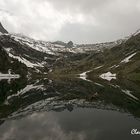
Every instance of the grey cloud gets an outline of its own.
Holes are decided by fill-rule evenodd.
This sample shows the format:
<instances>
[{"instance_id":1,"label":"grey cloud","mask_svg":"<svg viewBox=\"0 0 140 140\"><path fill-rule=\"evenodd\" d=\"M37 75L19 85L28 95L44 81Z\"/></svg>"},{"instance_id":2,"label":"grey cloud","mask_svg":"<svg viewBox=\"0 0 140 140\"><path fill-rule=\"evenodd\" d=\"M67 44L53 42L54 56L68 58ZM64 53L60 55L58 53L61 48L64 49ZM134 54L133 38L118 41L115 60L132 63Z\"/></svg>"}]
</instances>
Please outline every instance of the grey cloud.
<instances>
[{"instance_id":1,"label":"grey cloud","mask_svg":"<svg viewBox=\"0 0 140 140\"><path fill-rule=\"evenodd\" d=\"M60 40L65 41L72 40L77 43L92 43L106 41L110 41L124 37L134 32L140 28L140 17L139 19L140 11L140 1L138 0L95 0L35 0L26 0L22 1L18 0L1 0L0 6L3 7L4 11L0 11L0 19L5 25L8 30L12 32L21 33L40 39L53 41L56 40ZM7 11L13 14L8 14L6 11Z\"/></svg>"},{"instance_id":2,"label":"grey cloud","mask_svg":"<svg viewBox=\"0 0 140 140\"><path fill-rule=\"evenodd\" d=\"M64 9L68 9L72 11L76 9L81 11L88 12L90 12L94 9L98 9L96 8L102 7L107 4L109 4L107 3L113 1L111 0L60 0L62 1L58 0L48 0L49 1L56 7L54 8L58 8L60 10ZM45 0L43 0L45 1L47 0Z\"/></svg>"}]
</instances>

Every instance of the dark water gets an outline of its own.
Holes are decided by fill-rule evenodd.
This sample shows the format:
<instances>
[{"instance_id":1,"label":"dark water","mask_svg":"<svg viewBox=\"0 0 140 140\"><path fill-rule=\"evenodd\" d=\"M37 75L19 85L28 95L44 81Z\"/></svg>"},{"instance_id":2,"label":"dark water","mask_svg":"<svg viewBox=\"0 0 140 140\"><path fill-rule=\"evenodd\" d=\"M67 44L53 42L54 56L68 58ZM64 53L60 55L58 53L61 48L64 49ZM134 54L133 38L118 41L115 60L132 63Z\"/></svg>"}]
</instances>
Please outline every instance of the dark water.
<instances>
[{"instance_id":1,"label":"dark water","mask_svg":"<svg viewBox=\"0 0 140 140\"><path fill-rule=\"evenodd\" d=\"M125 80L118 81L113 79L111 82L99 79L94 79L92 82L83 80L78 78L64 78L60 79L51 80L47 79L26 81L22 79L14 80L9 83L5 80L0 80L0 140L119 140L135 140L140 139L140 135L132 135L131 132L132 129L136 129L140 132L140 84Z\"/></svg>"}]
</instances>

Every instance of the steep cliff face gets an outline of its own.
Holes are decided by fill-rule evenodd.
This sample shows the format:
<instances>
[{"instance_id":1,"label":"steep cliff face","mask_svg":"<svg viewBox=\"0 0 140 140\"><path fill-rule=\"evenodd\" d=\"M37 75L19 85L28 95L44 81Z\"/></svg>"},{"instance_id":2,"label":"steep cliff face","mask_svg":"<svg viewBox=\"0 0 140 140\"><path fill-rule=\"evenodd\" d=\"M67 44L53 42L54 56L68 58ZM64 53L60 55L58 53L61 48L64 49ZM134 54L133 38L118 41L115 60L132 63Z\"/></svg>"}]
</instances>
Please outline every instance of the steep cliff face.
<instances>
[{"instance_id":1,"label":"steep cliff face","mask_svg":"<svg viewBox=\"0 0 140 140\"><path fill-rule=\"evenodd\" d=\"M0 21L0 32L3 33L8 33L8 32L2 25Z\"/></svg>"}]
</instances>

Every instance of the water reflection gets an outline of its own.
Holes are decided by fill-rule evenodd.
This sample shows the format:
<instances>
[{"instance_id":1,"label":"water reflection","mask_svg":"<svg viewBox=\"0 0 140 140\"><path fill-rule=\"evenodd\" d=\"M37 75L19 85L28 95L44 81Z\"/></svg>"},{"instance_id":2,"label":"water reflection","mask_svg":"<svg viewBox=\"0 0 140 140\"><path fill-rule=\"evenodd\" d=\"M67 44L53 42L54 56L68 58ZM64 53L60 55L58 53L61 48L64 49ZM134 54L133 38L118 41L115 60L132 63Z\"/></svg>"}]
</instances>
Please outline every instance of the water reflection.
<instances>
[{"instance_id":1,"label":"water reflection","mask_svg":"<svg viewBox=\"0 0 140 140\"><path fill-rule=\"evenodd\" d=\"M35 113L31 115L20 120L16 120L8 121L1 127L0 128L0 139L5 140L13 139L22 140L26 140L24 139L31 140L94 140L111 139L115 140L122 139L120 140L126 139L128 140L133 139L137 139L140 137L131 135L130 132L132 128L139 128L139 122L126 114L122 114L114 111L109 111L94 109L83 109L79 108L71 112L66 111L59 113L53 112Z\"/></svg>"},{"instance_id":2,"label":"water reflection","mask_svg":"<svg viewBox=\"0 0 140 140\"><path fill-rule=\"evenodd\" d=\"M47 79L33 80L29 81L21 79L15 80L10 83L12 84L7 84L7 81L0 81L0 126L0 139L4 140L15 139L32 139L30 140L55 139L61 140L65 139L69 140L78 139L82 140L99 139L114 139L123 138L131 139L131 138L135 139L139 138L137 136L133 137L130 134L131 129L135 128L139 129L140 127L139 116L140 118L140 93L139 95L140 88L139 83L134 83L130 81L124 80L119 81L115 80L110 82L99 79L92 79L92 82L85 81L81 79L77 78L69 78L55 79L51 80ZM128 93L125 91L129 91Z\"/></svg>"}]
</instances>

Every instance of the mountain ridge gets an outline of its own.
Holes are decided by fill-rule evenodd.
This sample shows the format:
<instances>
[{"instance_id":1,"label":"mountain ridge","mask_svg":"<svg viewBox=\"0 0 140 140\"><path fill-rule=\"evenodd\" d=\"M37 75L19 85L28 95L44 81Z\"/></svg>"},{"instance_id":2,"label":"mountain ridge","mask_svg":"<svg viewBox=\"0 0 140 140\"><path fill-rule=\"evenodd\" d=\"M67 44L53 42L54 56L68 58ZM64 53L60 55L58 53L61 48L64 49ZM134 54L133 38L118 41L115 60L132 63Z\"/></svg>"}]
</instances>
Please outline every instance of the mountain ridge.
<instances>
[{"instance_id":1,"label":"mountain ridge","mask_svg":"<svg viewBox=\"0 0 140 140\"><path fill-rule=\"evenodd\" d=\"M135 46L139 45L139 34L140 36L139 30L131 36L127 38L119 40L112 42L99 43L93 44L83 44L81 45L75 44L71 41L67 43L61 42L63 41L49 42L45 41L35 40L29 37L19 34L14 34L6 33L6 31L0 35L0 43L2 47L7 53L10 58L15 59L21 63L23 63L27 68L30 73L42 74L44 75L52 73L57 74L57 72L63 75L64 74L74 73L81 72L85 70L94 69L92 68L97 67L102 64L107 65L107 67L105 67L101 68L101 72L99 73L107 72L107 69L109 66L113 68L113 65L117 66L116 62L121 60L117 57L123 58L123 55L130 54L135 50L135 48L138 52L139 50L138 46L137 49ZM109 65L111 64L112 66Z\"/></svg>"},{"instance_id":2,"label":"mountain ridge","mask_svg":"<svg viewBox=\"0 0 140 140\"><path fill-rule=\"evenodd\" d=\"M3 26L1 22L0 23L0 32L3 33L8 33L8 32Z\"/></svg>"}]
</instances>

